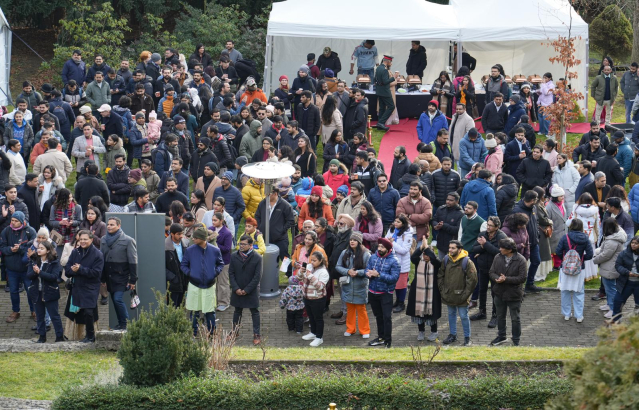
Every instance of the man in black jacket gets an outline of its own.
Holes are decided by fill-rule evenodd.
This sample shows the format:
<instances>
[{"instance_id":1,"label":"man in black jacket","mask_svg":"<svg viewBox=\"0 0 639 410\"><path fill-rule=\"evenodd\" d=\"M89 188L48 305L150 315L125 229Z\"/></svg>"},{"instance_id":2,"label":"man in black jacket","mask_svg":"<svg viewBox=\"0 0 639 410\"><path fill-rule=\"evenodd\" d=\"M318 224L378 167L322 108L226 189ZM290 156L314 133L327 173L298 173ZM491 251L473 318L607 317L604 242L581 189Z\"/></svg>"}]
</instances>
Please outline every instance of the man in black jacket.
<instances>
[{"instance_id":1,"label":"man in black jacket","mask_svg":"<svg viewBox=\"0 0 639 410\"><path fill-rule=\"evenodd\" d=\"M456 192L459 187L461 180L459 173L452 168L452 159L445 157L441 160L442 168L435 170L432 175L433 181L435 188L435 207L438 208L445 204L446 199L449 193ZM448 248L442 248L443 252L448 252Z\"/></svg>"},{"instance_id":2,"label":"man in black jacket","mask_svg":"<svg viewBox=\"0 0 639 410\"><path fill-rule=\"evenodd\" d=\"M230 65L230 61L229 57L225 56L221 56L219 66L215 70L216 76L225 83L232 85L236 85L238 82L238 75L234 67Z\"/></svg>"},{"instance_id":3,"label":"man in black jacket","mask_svg":"<svg viewBox=\"0 0 639 410\"><path fill-rule=\"evenodd\" d=\"M214 162L219 164L217 156L210 150L211 140L209 137L202 137L198 142L197 149L193 154L191 162L190 173L195 184L199 177L203 176L204 167L207 163ZM207 131L207 135L216 134L217 128L211 125ZM214 130L210 131L212 127Z\"/></svg>"},{"instance_id":4,"label":"man in black jacket","mask_svg":"<svg viewBox=\"0 0 639 410\"><path fill-rule=\"evenodd\" d=\"M107 206L110 204L110 199L109 190L106 183L98 176L98 169L97 164L93 163L87 166L87 175L79 179L75 188L75 199L82 207L83 214L86 214L90 198L94 196L99 196L103 198Z\"/></svg>"},{"instance_id":5,"label":"man in black jacket","mask_svg":"<svg viewBox=\"0 0 639 410\"><path fill-rule=\"evenodd\" d=\"M130 169L126 164L125 157L121 154L117 154L115 157L115 168L111 169L107 175L107 185L110 193L112 208L111 211L116 212L123 212L125 206L129 203L128 199L131 195L131 186L128 181ZM112 206L118 207L117 209Z\"/></svg>"},{"instance_id":6,"label":"man in black jacket","mask_svg":"<svg viewBox=\"0 0 639 410\"><path fill-rule=\"evenodd\" d=\"M118 135L121 139L124 135L124 129L122 119L119 115L114 112L112 112L111 108L108 104L104 104L96 110L101 113L101 119L102 129L103 135L108 136L113 134Z\"/></svg>"},{"instance_id":7,"label":"man in black jacket","mask_svg":"<svg viewBox=\"0 0 639 410\"><path fill-rule=\"evenodd\" d=\"M431 221L435 245L437 247L440 260L447 254L450 241L459 237L459 229L464 213L459 205L460 196L455 192L450 192L446 197L445 204L438 207Z\"/></svg>"},{"instance_id":8,"label":"man in black jacket","mask_svg":"<svg viewBox=\"0 0 639 410\"><path fill-rule=\"evenodd\" d=\"M145 117L145 121L148 122L149 120L149 115L155 108L152 96L145 92L145 86L142 84L136 84L134 93L128 95L131 99L131 113L134 117L138 112L144 111Z\"/></svg>"},{"instance_id":9,"label":"man in black jacket","mask_svg":"<svg viewBox=\"0 0 639 410\"><path fill-rule=\"evenodd\" d=\"M300 127L311 140L311 142L314 142L321 126L320 113L319 108L312 103L312 95L310 91L303 91L300 98L300 103L296 108L296 113L295 118L298 122ZM314 149L316 144L312 144Z\"/></svg>"},{"instance_id":10,"label":"man in black jacket","mask_svg":"<svg viewBox=\"0 0 639 410\"><path fill-rule=\"evenodd\" d=\"M492 133L503 132L508 116L508 109L503 102L503 94L497 91L492 102L487 103L483 111L481 122L485 133Z\"/></svg>"},{"instance_id":11,"label":"man in black jacket","mask_svg":"<svg viewBox=\"0 0 639 410\"><path fill-rule=\"evenodd\" d=\"M417 75L421 79L422 79L424 71L427 65L427 60L426 49L420 45L420 41L412 41L410 50L408 60L406 64L406 71L407 75Z\"/></svg>"},{"instance_id":12,"label":"man in black jacket","mask_svg":"<svg viewBox=\"0 0 639 410\"><path fill-rule=\"evenodd\" d=\"M36 195L36 191L38 187L38 175L33 173L28 173L25 178L25 184L18 191L17 195L25 204L28 210L29 219L28 224L37 231L40 227L40 206L37 202Z\"/></svg>"},{"instance_id":13,"label":"man in black jacket","mask_svg":"<svg viewBox=\"0 0 639 410\"><path fill-rule=\"evenodd\" d=\"M615 157L618 150L618 146L616 143L612 143L605 149L606 155L598 161L595 170L597 172L602 171L606 176L607 183L611 186L618 185L625 187L625 179L623 171L622 171L619 163Z\"/></svg>"},{"instance_id":14,"label":"man in black jacket","mask_svg":"<svg viewBox=\"0 0 639 410\"><path fill-rule=\"evenodd\" d=\"M365 134L367 125L368 109L368 100L365 96L365 92L356 88L353 92L354 98L346 110L343 121L344 137L345 141L350 141L357 132Z\"/></svg>"},{"instance_id":15,"label":"man in black jacket","mask_svg":"<svg viewBox=\"0 0 639 410\"><path fill-rule=\"evenodd\" d=\"M192 154L194 150L193 139L190 132L186 128L186 120L182 116L178 115L174 117L174 122L175 124L173 128L170 132L175 134L178 138L179 155L182 159L186 167L190 165Z\"/></svg>"},{"instance_id":16,"label":"man in black jacket","mask_svg":"<svg viewBox=\"0 0 639 410\"><path fill-rule=\"evenodd\" d=\"M525 293L539 293L542 289L538 287L534 284L534 278L541 262L541 258L539 248L539 227L535 209L533 209L538 199L538 194L534 191L530 190L525 192L520 201L515 206L512 213L523 213L527 215L529 219L526 229L529 237L530 249L530 262L525 289Z\"/></svg>"},{"instance_id":17,"label":"man in black jacket","mask_svg":"<svg viewBox=\"0 0 639 410\"><path fill-rule=\"evenodd\" d=\"M407 173L408 169L411 164L406 155L406 148L403 146L396 146L394 153L394 158L391 171L390 180L391 185L396 189L399 189L400 181L403 175Z\"/></svg>"},{"instance_id":18,"label":"man in black jacket","mask_svg":"<svg viewBox=\"0 0 639 410\"><path fill-rule=\"evenodd\" d=\"M156 211L159 213L164 213L169 217L170 206L173 201L178 201L182 203L186 209L190 209L190 206L188 198L184 193L178 191L178 185L177 181L174 177L170 177L166 179L166 191L161 194L158 198L156 202ZM188 182L188 176L187 179Z\"/></svg>"},{"instance_id":19,"label":"man in black jacket","mask_svg":"<svg viewBox=\"0 0 639 410\"><path fill-rule=\"evenodd\" d=\"M275 148L279 151L284 146L289 146L294 152L297 148L297 144L290 135L286 127L284 126L282 117L278 115L272 116L272 125L265 133L265 137L268 137L272 139Z\"/></svg>"},{"instance_id":20,"label":"man in black jacket","mask_svg":"<svg viewBox=\"0 0 639 410\"><path fill-rule=\"evenodd\" d=\"M236 135L233 141L233 144L239 154L239 150L241 141L245 134L249 132L250 130L249 126L243 123L242 118L238 115L234 115L231 119L231 124L236 130Z\"/></svg>"},{"instance_id":21,"label":"man in black jacket","mask_svg":"<svg viewBox=\"0 0 639 410\"><path fill-rule=\"evenodd\" d=\"M255 214L255 218L258 224L258 229L262 232L266 232L266 226L265 213L267 204L266 201L269 200L269 207L272 211L268 221L270 230L269 235L270 243L278 247L279 251L278 260L282 259L290 256L288 249L289 247L288 230L295 225L295 219L293 211L289 203L285 200L279 197L279 189L273 186L270 195L259 203Z\"/></svg>"},{"instance_id":22,"label":"man in black jacket","mask_svg":"<svg viewBox=\"0 0 639 410\"><path fill-rule=\"evenodd\" d=\"M606 206L605 202L609 192L611 188L609 184L607 184L607 177L605 173L600 171L596 173L595 172L594 181L584 186L583 193L589 193L597 204L599 208L600 219L602 218L606 210ZM579 199L575 198L577 200Z\"/></svg>"},{"instance_id":23,"label":"man in black jacket","mask_svg":"<svg viewBox=\"0 0 639 410\"><path fill-rule=\"evenodd\" d=\"M173 79L171 75L171 68L162 68L162 76L155 81L154 88L154 92L156 107L159 100L165 95L165 89L167 85L171 85L177 93L181 88L177 80Z\"/></svg>"},{"instance_id":24,"label":"man in black jacket","mask_svg":"<svg viewBox=\"0 0 639 410\"><path fill-rule=\"evenodd\" d=\"M516 130L519 128L523 128L525 133L525 137L531 147L534 147L536 144L536 136L537 136L536 132L530 123L529 124L530 119L528 115L522 115L520 118L520 122L515 126L511 129L508 135L508 142L509 142L516 138Z\"/></svg>"},{"instance_id":25,"label":"man in black jacket","mask_svg":"<svg viewBox=\"0 0 639 410\"><path fill-rule=\"evenodd\" d=\"M323 74L326 69L331 69L337 77L342 68L341 66L341 62L336 52L332 51L330 47L325 47L322 55L318 59L316 64Z\"/></svg>"},{"instance_id":26,"label":"man in black jacket","mask_svg":"<svg viewBox=\"0 0 639 410\"><path fill-rule=\"evenodd\" d=\"M517 180L522 182L522 193L533 189L536 185L544 188L551 183L553 173L551 169L550 164L547 160L542 157L543 148L539 145L532 148L532 156L524 159L518 167L516 172Z\"/></svg>"},{"instance_id":27,"label":"man in black jacket","mask_svg":"<svg viewBox=\"0 0 639 410\"><path fill-rule=\"evenodd\" d=\"M471 254L475 256L475 263L478 271L479 289L479 311L469 318L473 321L486 319L487 315L486 307L488 286L489 282L489 272L495 256L499 254L499 241L507 238L506 234L500 230L501 223L499 217L495 216L489 216L486 225L486 231L480 233L472 249ZM494 328L497 324L496 308L493 300L491 319L488 328Z\"/></svg>"},{"instance_id":28,"label":"man in black jacket","mask_svg":"<svg viewBox=\"0 0 639 410\"><path fill-rule=\"evenodd\" d=\"M572 159L575 164L581 160L587 160L591 162L593 169L596 165L597 161L605 156L605 152L601 145L600 137L596 135L590 136L589 142L579 146L573 150Z\"/></svg>"},{"instance_id":29,"label":"man in black jacket","mask_svg":"<svg viewBox=\"0 0 639 410\"><path fill-rule=\"evenodd\" d=\"M579 143L579 146L589 143L592 139L593 136L598 136L602 146L604 150L608 146L610 141L606 133L605 129L606 128L602 129L598 121L594 121L590 123L590 131L584 134L583 135Z\"/></svg>"},{"instance_id":30,"label":"man in black jacket","mask_svg":"<svg viewBox=\"0 0 639 410\"><path fill-rule=\"evenodd\" d=\"M177 307L181 306L188 283L181 268L181 260L180 256L184 255L187 247L183 241L183 232L184 228L179 223L175 223L170 226L170 234L165 240L165 266L166 282L168 282L168 289L173 306ZM175 250L179 247L181 250L180 254Z\"/></svg>"}]
</instances>

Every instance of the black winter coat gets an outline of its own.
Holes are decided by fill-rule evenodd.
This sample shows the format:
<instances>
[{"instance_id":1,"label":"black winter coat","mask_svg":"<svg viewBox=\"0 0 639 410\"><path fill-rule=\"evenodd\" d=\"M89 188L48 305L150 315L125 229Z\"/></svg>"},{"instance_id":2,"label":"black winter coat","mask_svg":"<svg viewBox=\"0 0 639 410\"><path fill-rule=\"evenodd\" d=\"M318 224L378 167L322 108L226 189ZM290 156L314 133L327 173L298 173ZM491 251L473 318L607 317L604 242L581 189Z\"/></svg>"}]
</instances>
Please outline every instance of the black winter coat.
<instances>
[{"instance_id":1,"label":"black winter coat","mask_svg":"<svg viewBox=\"0 0 639 410\"><path fill-rule=\"evenodd\" d=\"M341 275L335 268L342 252L348 248L350 240L350 237L352 233L352 229L349 229L344 232L335 234L335 238L333 244L332 252L329 258L328 269L331 279L339 279Z\"/></svg>"},{"instance_id":2,"label":"black winter coat","mask_svg":"<svg viewBox=\"0 0 639 410\"><path fill-rule=\"evenodd\" d=\"M443 226L439 231L437 238L437 247L440 252L448 253L449 242L454 239L458 239L459 228L464 214L461 207L459 205L449 208L445 205L441 205L436 211L431 221L431 225L433 226L437 225L440 221L444 221Z\"/></svg>"},{"instance_id":3,"label":"black winter coat","mask_svg":"<svg viewBox=\"0 0 639 410\"><path fill-rule=\"evenodd\" d=\"M194 151L193 156L191 160L191 166L189 171L191 175L194 182L197 182L197 179L203 175L205 165L210 162L213 162L219 165L218 157L208 148L204 152Z\"/></svg>"},{"instance_id":4,"label":"black winter coat","mask_svg":"<svg viewBox=\"0 0 639 410\"><path fill-rule=\"evenodd\" d=\"M83 214L86 214L90 198L94 196L100 196L105 202L107 206L110 204L110 197L109 190L106 183L100 178L94 175L87 175L77 181L75 192L75 201L80 204L82 208Z\"/></svg>"},{"instance_id":5,"label":"black winter coat","mask_svg":"<svg viewBox=\"0 0 639 410\"><path fill-rule=\"evenodd\" d=\"M394 188L399 190L400 183L400 179L406 174L407 174L410 166L412 164L408 158L406 158L401 162L396 158L394 158L391 170L390 183Z\"/></svg>"},{"instance_id":6,"label":"black winter coat","mask_svg":"<svg viewBox=\"0 0 639 410\"><path fill-rule=\"evenodd\" d=\"M422 173L419 178L425 188L427 188L430 193L430 197L428 198L431 202L433 205L436 201L435 188L433 179L432 174L430 171L425 171L427 172L422 172Z\"/></svg>"},{"instance_id":7,"label":"black winter coat","mask_svg":"<svg viewBox=\"0 0 639 410\"><path fill-rule=\"evenodd\" d=\"M117 135L121 138L125 135L125 130L123 124L122 117L115 112L111 111L110 115L106 118L102 117L100 121L105 127L103 134L104 135L108 136L113 134Z\"/></svg>"},{"instance_id":8,"label":"black winter coat","mask_svg":"<svg viewBox=\"0 0 639 410\"><path fill-rule=\"evenodd\" d=\"M624 173L621 169L619 163L615 157L609 155L605 155L605 156L597 161L597 165L594 172L603 172L606 176L606 183L611 186L618 185L625 187L625 180Z\"/></svg>"},{"instance_id":9,"label":"black winter coat","mask_svg":"<svg viewBox=\"0 0 639 410\"><path fill-rule=\"evenodd\" d=\"M165 239L165 270L166 282L168 283L167 290L173 293L182 293L186 291L187 281L181 267L176 250L170 236ZM187 248L182 242L181 246L183 256L185 253Z\"/></svg>"},{"instance_id":10,"label":"black winter coat","mask_svg":"<svg viewBox=\"0 0 639 410\"><path fill-rule=\"evenodd\" d=\"M288 240L288 230L295 225L295 217L291 206L288 202L279 197L270 218L270 239L271 243L283 240ZM255 218L258 224L258 228L260 232L265 232L265 226L264 215L267 198L259 203L255 214Z\"/></svg>"},{"instance_id":11,"label":"black winter coat","mask_svg":"<svg viewBox=\"0 0 639 410\"><path fill-rule=\"evenodd\" d=\"M332 51L328 58L323 53L319 57L316 64L321 71L325 71L326 69L330 69L334 72L336 77L341 70L341 62L338 56L338 53Z\"/></svg>"},{"instance_id":12,"label":"black winter coat","mask_svg":"<svg viewBox=\"0 0 639 410\"><path fill-rule=\"evenodd\" d=\"M539 243L539 227L537 219L536 211L533 206L532 208L526 206L522 198L514 207L512 213L523 213L527 215L529 219L529 221L526 228L529 238L530 247L531 249Z\"/></svg>"},{"instance_id":13,"label":"black winter coat","mask_svg":"<svg viewBox=\"0 0 639 410\"><path fill-rule=\"evenodd\" d=\"M128 200L131 195L131 186L128 181L128 177L130 170L128 166L124 165L124 167L120 170L116 168L111 169L107 175L107 185L109 190L111 201L113 204L121 206L128 204Z\"/></svg>"},{"instance_id":14,"label":"black winter coat","mask_svg":"<svg viewBox=\"0 0 639 410\"><path fill-rule=\"evenodd\" d=\"M507 121L508 117L508 110L505 104L502 104L498 112L496 105L491 101L487 102L482 114L481 122L485 133L487 129L488 130L503 130Z\"/></svg>"},{"instance_id":15,"label":"black winter coat","mask_svg":"<svg viewBox=\"0 0 639 410\"><path fill-rule=\"evenodd\" d=\"M629 279L629 274L632 270L633 262L636 266L638 272L639 270L639 259L635 262L632 249L630 244L628 244L627 248L618 255L616 260L615 267L616 271L620 274L616 281L617 292L622 293Z\"/></svg>"},{"instance_id":16,"label":"black winter coat","mask_svg":"<svg viewBox=\"0 0 639 410\"><path fill-rule=\"evenodd\" d=\"M368 99L365 98L358 102L353 99L347 109L343 119L344 139L350 141L356 133L361 133L365 135L367 126L368 110Z\"/></svg>"},{"instance_id":17,"label":"black winter coat","mask_svg":"<svg viewBox=\"0 0 639 410\"><path fill-rule=\"evenodd\" d=\"M23 201L27 208L29 213L29 225L38 230L40 226L40 207L37 202L36 195L36 188L31 188L25 183L18 192L18 197Z\"/></svg>"},{"instance_id":18,"label":"black winter coat","mask_svg":"<svg viewBox=\"0 0 639 410\"><path fill-rule=\"evenodd\" d=\"M553 174L549 162L542 158L535 160L531 157L524 159L518 167L517 170L517 178L522 184L522 193L532 189L537 186L544 188L551 183Z\"/></svg>"},{"instance_id":19,"label":"black winter coat","mask_svg":"<svg viewBox=\"0 0 639 410\"><path fill-rule=\"evenodd\" d=\"M471 254L475 257L476 266L478 270L489 271L496 256L500 253L499 242L502 239L506 239L507 235L499 229L495 234L491 240L489 237L487 231L481 232L478 237L484 237L488 241L482 246L476 241L472 248Z\"/></svg>"},{"instance_id":20,"label":"black winter coat","mask_svg":"<svg viewBox=\"0 0 639 410\"><path fill-rule=\"evenodd\" d=\"M35 304L36 301L41 298L45 302L60 300L59 281L61 277L62 269L59 260L54 260L43 265L42 264L39 257L37 257L38 261L31 259L28 264L27 277L32 281L27 290L28 295L31 301ZM39 274L36 274L33 269L34 263L41 269ZM40 283L42 293L40 296Z\"/></svg>"},{"instance_id":21,"label":"black winter coat","mask_svg":"<svg viewBox=\"0 0 639 410\"><path fill-rule=\"evenodd\" d=\"M410 49L408 60L406 64L406 71L407 75L416 75L421 78L423 77L423 73L427 65L427 60L426 49L420 45L417 51Z\"/></svg>"},{"instance_id":22,"label":"black winter coat","mask_svg":"<svg viewBox=\"0 0 639 410\"><path fill-rule=\"evenodd\" d=\"M406 173L400 178L397 189L399 192L401 198L405 197L409 195L410 185L412 182L417 181L421 182L419 176L412 174ZM431 199L431 195L429 190L427 186L423 184L422 191L422 195L432 202Z\"/></svg>"},{"instance_id":23,"label":"black winter coat","mask_svg":"<svg viewBox=\"0 0 639 410\"><path fill-rule=\"evenodd\" d=\"M596 134L599 136L600 140L600 145L603 150L607 149L606 148L610 143L610 141L606 133L605 129L600 129L599 134ZM587 131L589 132L583 134L582 138L580 139L579 146L586 144L588 144L591 140L592 135L593 135L591 131Z\"/></svg>"},{"instance_id":24,"label":"black winter coat","mask_svg":"<svg viewBox=\"0 0 639 410\"><path fill-rule=\"evenodd\" d=\"M521 285L526 282L528 269L526 259L519 253L514 254L510 263L506 268L505 257L498 252L490 269L489 276L491 280L491 284L492 292L502 300L507 302L514 301L520 301L524 298L524 293ZM501 275L502 273L506 278L505 282L499 283L495 282Z\"/></svg>"},{"instance_id":25,"label":"black winter coat","mask_svg":"<svg viewBox=\"0 0 639 410\"><path fill-rule=\"evenodd\" d=\"M36 239L36 231L31 227L27 225L18 230L14 230L10 227L4 228L0 234L0 252L2 253L3 261L7 269L16 272L27 272L27 267L22 261L23 256L27 254L27 250L30 246L29 243ZM20 244L17 252L13 252L11 249L15 244Z\"/></svg>"},{"instance_id":26,"label":"black winter coat","mask_svg":"<svg viewBox=\"0 0 639 410\"><path fill-rule=\"evenodd\" d=\"M171 130L171 132L178 136L178 140L179 154L185 164L190 164L192 156L192 154L194 151L193 139L190 132L186 128L183 132L183 135L180 136L174 126Z\"/></svg>"},{"instance_id":27,"label":"black winter coat","mask_svg":"<svg viewBox=\"0 0 639 410\"><path fill-rule=\"evenodd\" d=\"M239 251L232 253L229 266L229 278L231 286L231 306L241 308L258 308L260 304L259 301L259 285L261 277L262 267L262 258L254 249L245 260L240 256ZM239 289L243 290L247 293L241 296L235 292Z\"/></svg>"},{"instance_id":28,"label":"black winter coat","mask_svg":"<svg viewBox=\"0 0 639 410\"><path fill-rule=\"evenodd\" d=\"M101 284L100 280L104 265L104 258L99 249L91 244L87 249L79 248L73 250L65 267L65 276L73 278L73 287L71 293L74 305L83 308L91 309L96 308ZM80 264L80 268L76 273L70 268L77 263Z\"/></svg>"},{"instance_id":29,"label":"black winter coat","mask_svg":"<svg viewBox=\"0 0 639 410\"><path fill-rule=\"evenodd\" d=\"M217 139L211 142L212 147L212 151L216 157L219 162L220 168L225 167L232 170L234 167L234 159L229 149L228 143L226 138L222 135L218 135Z\"/></svg>"},{"instance_id":30,"label":"black winter coat","mask_svg":"<svg viewBox=\"0 0 639 410\"><path fill-rule=\"evenodd\" d=\"M425 318L437 321L441 316L442 311L441 306L441 297L437 280L437 273L440 269L441 263L431 248L426 249L423 251L418 247L411 256L411 261L415 266L415 271L417 276L417 267L424 252L429 258L433 268L434 279L433 284L433 296L432 311L431 315L424 316ZM408 294L408 299L406 307L406 316L415 317L416 290L417 282L417 277L415 277L412 282Z\"/></svg>"},{"instance_id":31,"label":"black winter coat","mask_svg":"<svg viewBox=\"0 0 639 410\"><path fill-rule=\"evenodd\" d=\"M577 146L578 147L573 150L572 157L574 163L576 163L580 160L597 161L606 156L605 150L600 146L596 152L592 152L591 147L589 143Z\"/></svg>"},{"instance_id":32,"label":"black winter coat","mask_svg":"<svg viewBox=\"0 0 639 410\"><path fill-rule=\"evenodd\" d=\"M502 174L502 184L495 189L495 197L497 213L503 226L503 224L507 216L511 214L515 204L519 188L514 178L508 174Z\"/></svg>"},{"instance_id":33,"label":"black winter coat","mask_svg":"<svg viewBox=\"0 0 639 410\"><path fill-rule=\"evenodd\" d=\"M433 181L435 188L435 199L436 197L435 206L438 207L444 205L448 194L451 192L456 192L460 185L461 178L458 172L452 169L446 175L441 168L436 170L432 174Z\"/></svg>"},{"instance_id":34,"label":"black winter coat","mask_svg":"<svg viewBox=\"0 0 639 410\"><path fill-rule=\"evenodd\" d=\"M118 239L109 247L106 241L106 236L101 239L100 250L104 256L104 266L101 278L101 283L106 283L109 292L125 291L130 283L135 284L137 281L137 246L135 240L121 231Z\"/></svg>"},{"instance_id":35,"label":"black winter coat","mask_svg":"<svg viewBox=\"0 0 639 410\"><path fill-rule=\"evenodd\" d=\"M308 107L304 107L303 103L299 103L296 107L295 113L295 117L299 124L299 128L304 131L307 136L312 137L318 135L321 125L321 121L320 112L318 107L311 103Z\"/></svg>"},{"instance_id":36,"label":"black winter coat","mask_svg":"<svg viewBox=\"0 0 639 410\"><path fill-rule=\"evenodd\" d=\"M509 142L515 139L515 130L519 128L523 128L525 132L525 138L529 143L531 148L536 145L536 132L532 126L528 123L520 123L515 126L510 130L508 142Z\"/></svg>"}]
</instances>

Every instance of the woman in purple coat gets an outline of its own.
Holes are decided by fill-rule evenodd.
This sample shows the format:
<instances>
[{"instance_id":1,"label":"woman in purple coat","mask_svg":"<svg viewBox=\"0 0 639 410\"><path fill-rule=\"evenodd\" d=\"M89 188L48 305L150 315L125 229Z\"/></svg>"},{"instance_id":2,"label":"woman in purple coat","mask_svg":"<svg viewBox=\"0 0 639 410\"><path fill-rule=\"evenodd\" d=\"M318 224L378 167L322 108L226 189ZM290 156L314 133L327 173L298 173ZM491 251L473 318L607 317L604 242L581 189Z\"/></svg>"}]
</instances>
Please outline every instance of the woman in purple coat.
<instances>
[{"instance_id":1,"label":"woman in purple coat","mask_svg":"<svg viewBox=\"0 0 639 410\"><path fill-rule=\"evenodd\" d=\"M224 267L217 278L216 292L217 306L217 311L224 311L229 308L231 293L229 275L229 265L231 257L231 253L233 246L233 236L229 229L226 226L223 214L221 213L214 213L212 220L213 226L208 228L217 234L216 240L217 246L221 251Z\"/></svg>"}]
</instances>

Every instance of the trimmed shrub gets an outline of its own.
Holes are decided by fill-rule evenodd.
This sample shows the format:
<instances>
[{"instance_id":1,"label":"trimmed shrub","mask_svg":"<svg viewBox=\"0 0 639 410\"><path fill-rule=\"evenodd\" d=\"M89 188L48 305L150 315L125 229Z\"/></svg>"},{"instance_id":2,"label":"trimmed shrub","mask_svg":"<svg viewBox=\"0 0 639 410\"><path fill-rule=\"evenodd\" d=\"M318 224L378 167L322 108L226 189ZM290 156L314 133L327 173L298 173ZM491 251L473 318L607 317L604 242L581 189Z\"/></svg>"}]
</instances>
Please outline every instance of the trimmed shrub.
<instances>
[{"instance_id":1,"label":"trimmed shrub","mask_svg":"<svg viewBox=\"0 0 639 410\"><path fill-rule=\"evenodd\" d=\"M200 375L206 368L207 358L201 340L192 340L192 326L183 307L177 308L166 304L161 294L157 292L158 303L155 311L142 310L138 320L129 323L127 332L123 336L117 356L123 369L122 383L143 386L151 386L168 383L189 374Z\"/></svg>"},{"instance_id":2,"label":"trimmed shrub","mask_svg":"<svg viewBox=\"0 0 639 410\"><path fill-rule=\"evenodd\" d=\"M636 315L629 318L625 324L616 325L611 328L602 328L599 333L601 339L596 348L585 353L581 359L566 365L567 376L574 381L574 387L569 394L558 400L547 403L546 410L571 409L636 409L639 398L639 339L639 319Z\"/></svg>"},{"instance_id":3,"label":"trimmed shrub","mask_svg":"<svg viewBox=\"0 0 639 410\"><path fill-rule=\"evenodd\" d=\"M179 380L174 383L148 388L135 388L131 386L98 386L81 389L67 389L54 403L54 409L69 409L84 408L117 410L144 409L161 409L165 410L184 409L303 409L326 408L329 402L338 403L338 408L377 409L540 409L548 398L564 394L572 388L570 382L554 373L507 377L490 375L469 380L461 379L438 381L407 379L397 374L384 379L363 374L353 377L327 374L324 378L311 374L299 374L295 377L276 375L269 379L257 382L218 373L211 378L204 379L193 377Z\"/></svg>"}]
</instances>

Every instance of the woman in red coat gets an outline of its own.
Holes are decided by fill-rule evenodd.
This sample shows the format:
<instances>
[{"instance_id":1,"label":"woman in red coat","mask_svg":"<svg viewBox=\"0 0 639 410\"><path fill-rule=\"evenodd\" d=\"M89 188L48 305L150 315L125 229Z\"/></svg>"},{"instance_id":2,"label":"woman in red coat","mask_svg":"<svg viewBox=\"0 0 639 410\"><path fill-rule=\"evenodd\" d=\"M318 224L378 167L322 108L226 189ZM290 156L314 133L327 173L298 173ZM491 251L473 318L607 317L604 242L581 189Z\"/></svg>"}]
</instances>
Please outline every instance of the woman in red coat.
<instances>
[{"instance_id":1,"label":"woman in red coat","mask_svg":"<svg viewBox=\"0 0 639 410\"><path fill-rule=\"evenodd\" d=\"M332 159L329 164L329 169L323 175L324 180L326 185L330 187L333 192L333 196L329 199L333 200L337 194L337 190L341 185L346 185L350 188L348 170L344 164L337 159Z\"/></svg>"}]
</instances>

